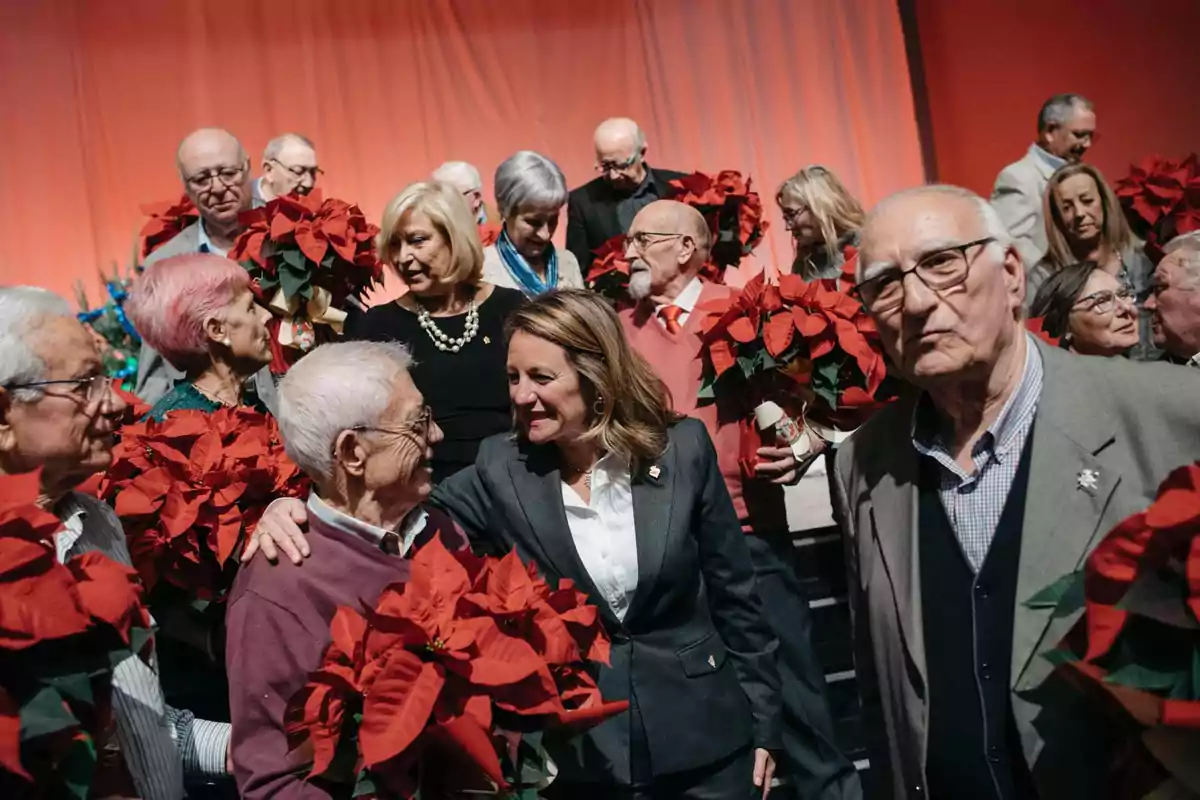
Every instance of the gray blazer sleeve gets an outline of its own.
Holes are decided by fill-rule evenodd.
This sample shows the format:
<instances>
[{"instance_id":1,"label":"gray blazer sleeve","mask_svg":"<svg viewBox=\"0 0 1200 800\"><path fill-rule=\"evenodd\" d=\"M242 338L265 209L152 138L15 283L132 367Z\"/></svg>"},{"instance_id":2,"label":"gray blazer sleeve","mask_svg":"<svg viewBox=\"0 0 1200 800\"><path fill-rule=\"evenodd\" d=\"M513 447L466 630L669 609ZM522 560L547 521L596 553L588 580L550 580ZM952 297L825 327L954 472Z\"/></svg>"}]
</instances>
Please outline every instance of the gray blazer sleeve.
<instances>
[{"instance_id":1,"label":"gray blazer sleeve","mask_svg":"<svg viewBox=\"0 0 1200 800\"><path fill-rule=\"evenodd\" d=\"M1042 199L1027 182L1022 180L1014 165L1007 168L998 175L992 194L991 204L1014 238L1017 248L1021 255L1027 271L1039 262L1044 254L1038 242L1042 237L1044 222L1042 218Z\"/></svg>"}]
</instances>

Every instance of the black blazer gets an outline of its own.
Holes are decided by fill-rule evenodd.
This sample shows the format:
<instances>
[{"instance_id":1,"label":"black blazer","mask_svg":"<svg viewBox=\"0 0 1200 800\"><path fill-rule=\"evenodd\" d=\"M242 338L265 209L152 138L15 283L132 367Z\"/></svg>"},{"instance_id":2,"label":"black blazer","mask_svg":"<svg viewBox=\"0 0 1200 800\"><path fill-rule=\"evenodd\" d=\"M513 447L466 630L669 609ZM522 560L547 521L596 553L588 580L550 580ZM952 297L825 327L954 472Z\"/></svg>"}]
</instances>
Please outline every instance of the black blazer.
<instances>
[{"instance_id":1,"label":"black blazer","mask_svg":"<svg viewBox=\"0 0 1200 800\"><path fill-rule=\"evenodd\" d=\"M515 546L523 560L533 560L547 579L572 578L598 608L612 640L611 667L598 669L598 682L606 701L637 698L655 776L706 766L749 745L779 749L780 706L775 639L765 623L747 545L717 465L716 453L702 422L685 418L669 428L669 447L661 459L632 478L639 575L638 586L623 623L619 621L585 570L574 546L562 502L561 478L552 448L519 443L506 434L484 440L475 466L457 473L434 489L430 502L455 517L473 543L502 554ZM570 751L552 753L564 780L630 782L628 711L592 729Z\"/></svg>"},{"instance_id":2,"label":"black blazer","mask_svg":"<svg viewBox=\"0 0 1200 800\"><path fill-rule=\"evenodd\" d=\"M617 204L621 197L602 177L598 177L569 193L568 202L568 220L566 247L575 255L584 278L594 259L594 250L600 247L612 237L626 233L620 224L617 212ZM660 200L670 196L668 182L675 179L686 177L687 173L649 168L655 193Z\"/></svg>"}]
</instances>

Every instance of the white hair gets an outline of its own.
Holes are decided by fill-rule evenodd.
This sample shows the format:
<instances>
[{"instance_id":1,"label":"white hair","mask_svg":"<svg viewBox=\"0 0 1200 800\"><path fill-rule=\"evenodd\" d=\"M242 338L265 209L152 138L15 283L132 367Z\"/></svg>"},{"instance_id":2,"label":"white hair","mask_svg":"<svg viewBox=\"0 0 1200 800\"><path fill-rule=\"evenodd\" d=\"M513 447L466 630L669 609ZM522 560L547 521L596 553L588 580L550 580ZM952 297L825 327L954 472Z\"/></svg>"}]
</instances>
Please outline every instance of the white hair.
<instances>
[{"instance_id":1,"label":"white hair","mask_svg":"<svg viewBox=\"0 0 1200 800\"><path fill-rule=\"evenodd\" d=\"M288 132L280 135L269 141L264 149L263 156L263 161L268 161L278 159L284 148L289 143L296 143L304 146L315 152L315 146L310 139L302 135Z\"/></svg>"},{"instance_id":2,"label":"white hair","mask_svg":"<svg viewBox=\"0 0 1200 800\"><path fill-rule=\"evenodd\" d=\"M72 309L64 299L45 289L27 286L0 287L0 386L37 382L45 379L46 364L30 345L31 335L47 317L75 317ZM34 402L42 397L42 390L35 388L12 389L13 399L18 402Z\"/></svg>"},{"instance_id":3,"label":"white hair","mask_svg":"<svg viewBox=\"0 0 1200 800\"><path fill-rule=\"evenodd\" d=\"M1093 103L1081 95L1074 93L1061 93L1053 96L1045 101L1038 114L1038 129L1039 133L1046 131L1053 125L1058 126L1066 124L1080 108L1090 111L1094 110Z\"/></svg>"},{"instance_id":4,"label":"white hair","mask_svg":"<svg viewBox=\"0 0 1200 800\"><path fill-rule=\"evenodd\" d=\"M447 161L438 167L431 175L434 180L450 184L455 187L461 192L478 191L482 189L481 175L476 167L464 161Z\"/></svg>"},{"instance_id":5,"label":"white hair","mask_svg":"<svg viewBox=\"0 0 1200 800\"><path fill-rule=\"evenodd\" d=\"M1190 279L1188 286L1200 285L1200 229L1185 234L1181 234L1171 239L1163 248L1164 255L1179 253L1178 260Z\"/></svg>"},{"instance_id":6,"label":"white hair","mask_svg":"<svg viewBox=\"0 0 1200 800\"><path fill-rule=\"evenodd\" d=\"M308 353L289 369L279 386L279 405L277 418L287 454L305 473L319 481L332 479L334 465L333 452L334 443L340 433L353 427L377 425L391 401L395 380L410 369L412 359L408 349L401 344L358 341L325 344Z\"/></svg>"},{"instance_id":7,"label":"white hair","mask_svg":"<svg viewBox=\"0 0 1200 800\"><path fill-rule=\"evenodd\" d=\"M522 208L528 207L550 209L557 209L567 202L568 194L567 184L561 170L551 159L534 151L522 150L503 161L496 170L494 181L497 206L501 219L507 219Z\"/></svg>"}]
</instances>

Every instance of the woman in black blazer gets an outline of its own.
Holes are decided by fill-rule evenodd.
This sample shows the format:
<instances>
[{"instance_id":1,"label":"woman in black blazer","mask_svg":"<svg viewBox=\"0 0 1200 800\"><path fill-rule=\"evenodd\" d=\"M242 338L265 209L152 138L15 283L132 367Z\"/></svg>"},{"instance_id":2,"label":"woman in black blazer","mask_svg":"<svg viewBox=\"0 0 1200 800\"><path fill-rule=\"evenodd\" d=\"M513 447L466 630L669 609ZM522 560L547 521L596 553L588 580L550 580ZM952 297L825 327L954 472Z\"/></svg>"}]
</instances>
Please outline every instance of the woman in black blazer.
<instances>
[{"instance_id":1,"label":"woman in black blazer","mask_svg":"<svg viewBox=\"0 0 1200 800\"><path fill-rule=\"evenodd\" d=\"M625 342L617 316L603 300L590 292L567 290L548 293L512 313L509 322L508 379L517 432L484 440L475 464L436 487L430 501L454 516L475 545L502 553L516 547L521 558L534 561L547 579L573 579L599 609L612 639L611 667L599 670L599 685L606 700L629 699L631 710L591 730L569 750L552 753L560 773L545 796L572 798L623 796L631 790L654 797L745 798L765 795L775 765L770 752L779 747L779 696L775 656L776 642L763 619L748 550L703 423L674 416L665 386Z\"/></svg>"}]
</instances>

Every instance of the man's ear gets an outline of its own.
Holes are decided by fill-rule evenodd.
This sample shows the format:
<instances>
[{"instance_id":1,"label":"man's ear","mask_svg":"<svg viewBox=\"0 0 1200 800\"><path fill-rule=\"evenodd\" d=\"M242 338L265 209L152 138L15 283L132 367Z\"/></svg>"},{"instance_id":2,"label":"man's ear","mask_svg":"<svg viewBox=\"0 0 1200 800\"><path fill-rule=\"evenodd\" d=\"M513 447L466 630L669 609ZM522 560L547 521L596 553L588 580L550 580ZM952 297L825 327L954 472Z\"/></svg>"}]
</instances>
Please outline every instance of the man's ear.
<instances>
[{"instance_id":1,"label":"man's ear","mask_svg":"<svg viewBox=\"0 0 1200 800\"><path fill-rule=\"evenodd\" d=\"M0 453L15 451L15 433L11 419L13 404L12 392L0 385Z\"/></svg>"},{"instance_id":2,"label":"man's ear","mask_svg":"<svg viewBox=\"0 0 1200 800\"><path fill-rule=\"evenodd\" d=\"M365 473L367 458L367 452L361 441L358 432L347 430L341 432L335 440L333 451L335 459L340 462L347 473L352 476L361 478Z\"/></svg>"},{"instance_id":3,"label":"man's ear","mask_svg":"<svg viewBox=\"0 0 1200 800\"><path fill-rule=\"evenodd\" d=\"M1024 308L1027 289L1027 279L1026 270L1019 252L1014 244L1008 244L1002 265L1005 275L1005 281L1009 296L1015 301L1017 310Z\"/></svg>"},{"instance_id":4,"label":"man's ear","mask_svg":"<svg viewBox=\"0 0 1200 800\"><path fill-rule=\"evenodd\" d=\"M683 235L680 240L681 245L678 255L677 260L680 265L686 267L693 259L698 248L696 241L691 235Z\"/></svg>"}]
</instances>

